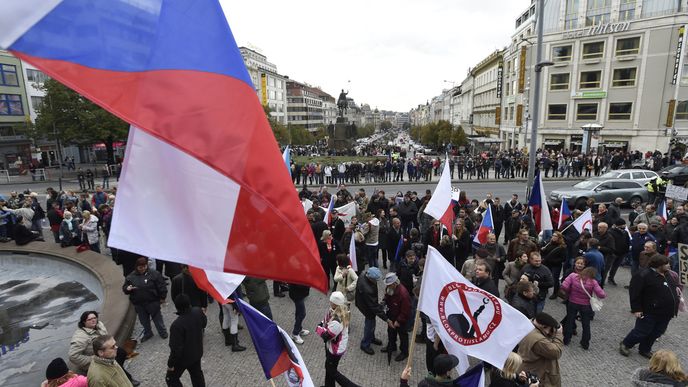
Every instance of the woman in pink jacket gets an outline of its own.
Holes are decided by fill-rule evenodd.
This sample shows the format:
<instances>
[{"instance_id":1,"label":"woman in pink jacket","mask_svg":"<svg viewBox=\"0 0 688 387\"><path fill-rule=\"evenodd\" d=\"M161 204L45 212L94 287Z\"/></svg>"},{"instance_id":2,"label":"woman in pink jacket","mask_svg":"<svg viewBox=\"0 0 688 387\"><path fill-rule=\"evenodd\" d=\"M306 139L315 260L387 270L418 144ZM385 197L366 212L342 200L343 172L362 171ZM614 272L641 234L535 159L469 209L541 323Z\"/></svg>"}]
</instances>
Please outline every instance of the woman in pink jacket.
<instances>
[{"instance_id":1,"label":"woman in pink jacket","mask_svg":"<svg viewBox=\"0 0 688 387\"><path fill-rule=\"evenodd\" d=\"M568 294L567 314L565 318L566 324L564 328L564 344L568 345L571 339L577 315L580 313L583 332L580 344L585 350L589 349L589 344L591 336L590 329L590 322L593 315L593 311L590 305L590 296L594 295L600 298L605 298L606 294L595 279L596 273L596 269L592 267L587 267L582 272L578 273L573 272L565 279L560 288Z\"/></svg>"}]
</instances>

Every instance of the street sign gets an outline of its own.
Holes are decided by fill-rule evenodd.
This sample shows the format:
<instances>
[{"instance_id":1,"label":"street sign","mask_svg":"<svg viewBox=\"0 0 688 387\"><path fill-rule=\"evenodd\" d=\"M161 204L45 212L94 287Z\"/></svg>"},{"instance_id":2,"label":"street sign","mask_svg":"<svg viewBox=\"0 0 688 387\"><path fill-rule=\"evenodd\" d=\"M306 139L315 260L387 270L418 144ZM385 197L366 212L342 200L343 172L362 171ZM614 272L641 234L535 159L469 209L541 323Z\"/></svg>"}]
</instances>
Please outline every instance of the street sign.
<instances>
[{"instance_id":1,"label":"street sign","mask_svg":"<svg viewBox=\"0 0 688 387\"><path fill-rule=\"evenodd\" d=\"M679 271L679 281L681 285L688 285L688 245L679 243L678 246Z\"/></svg>"},{"instance_id":2,"label":"street sign","mask_svg":"<svg viewBox=\"0 0 688 387\"><path fill-rule=\"evenodd\" d=\"M677 200L686 201L688 200L688 189L683 187L672 185L674 184L668 184L666 190L665 196L668 198L677 199Z\"/></svg>"}]
</instances>

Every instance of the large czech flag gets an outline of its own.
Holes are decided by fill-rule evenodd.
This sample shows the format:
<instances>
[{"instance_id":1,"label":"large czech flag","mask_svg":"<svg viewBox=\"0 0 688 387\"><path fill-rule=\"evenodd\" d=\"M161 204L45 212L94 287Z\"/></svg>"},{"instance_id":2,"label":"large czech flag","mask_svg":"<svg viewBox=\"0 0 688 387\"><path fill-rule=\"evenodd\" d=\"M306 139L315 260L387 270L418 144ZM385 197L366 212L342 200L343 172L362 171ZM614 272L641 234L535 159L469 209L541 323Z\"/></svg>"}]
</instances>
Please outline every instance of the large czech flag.
<instances>
[{"instance_id":1,"label":"large czech flag","mask_svg":"<svg viewBox=\"0 0 688 387\"><path fill-rule=\"evenodd\" d=\"M0 14L0 48L4 48L131 124L130 132L109 241L110 246L161 259L190 264L205 270L224 271L309 285L325 292L327 288L326 277L320 264L316 244L288 173L282 166L284 161L218 0L91 1L87 0L10 0L4 2Z\"/></svg>"}]
</instances>

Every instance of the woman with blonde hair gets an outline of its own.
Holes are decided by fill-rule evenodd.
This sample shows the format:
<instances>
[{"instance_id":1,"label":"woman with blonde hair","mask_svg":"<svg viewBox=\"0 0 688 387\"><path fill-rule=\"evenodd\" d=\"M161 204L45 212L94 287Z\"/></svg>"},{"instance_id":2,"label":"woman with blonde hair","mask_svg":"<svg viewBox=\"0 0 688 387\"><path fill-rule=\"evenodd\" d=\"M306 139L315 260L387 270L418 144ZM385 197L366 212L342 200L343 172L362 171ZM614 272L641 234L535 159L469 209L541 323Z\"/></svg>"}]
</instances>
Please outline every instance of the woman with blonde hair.
<instances>
[{"instance_id":1,"label":"woman with blonde hair","mask_svg":"<svg viewBox=\"0 0 688 387\"><path fill-rule=\"evenodd\" d=\"M662 349L655 352L650 359L648 368L640 368L636 369L632 376L631 380L634 386L638 387L667 386L684 387L688 385L688 375L682 369L678 359L675 353L671 351Z\"/></svg>"},{"instance_id":2,"label":"woman with blonde hair","mask_svg":"<svg viewBox=\"0 0 688 387\"><path fill-rule=\"evenodd\" d=\"M517 353L511 352L508 356L501 371L496 368L492 368L489 387L538 387L540 382L528 383L527 373L524 371L519 372L523 362L521 356Z\"/></svg>"},{"instance_id":3,"label":"woman with blonde hair","mask_svg":"<svg viewBox=\"0 0 688 387\"><path fill-rule=\"evenodd\" d=\"M327 312L324 319L318 325L315 332L324 340L326 347L325 378L325 387L335 387L335 382L342 386L358 387L352 382L338 371L338 365L347 348L349 336L349 311L347 305L347 300L342 292L336 291L330 295L330 307Z\"/></svg>"}]
</instances>

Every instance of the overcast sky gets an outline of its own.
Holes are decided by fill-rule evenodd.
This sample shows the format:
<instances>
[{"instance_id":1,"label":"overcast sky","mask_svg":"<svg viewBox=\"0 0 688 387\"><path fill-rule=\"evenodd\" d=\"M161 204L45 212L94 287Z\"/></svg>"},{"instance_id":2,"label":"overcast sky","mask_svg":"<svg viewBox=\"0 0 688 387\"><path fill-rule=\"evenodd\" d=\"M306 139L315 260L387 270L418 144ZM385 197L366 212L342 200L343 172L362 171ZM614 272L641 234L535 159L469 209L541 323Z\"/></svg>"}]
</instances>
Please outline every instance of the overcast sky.
<instances>
[{"instance_id":1,"label":"overcast sky","mask_svg":"<svg viewBox=\"0 0 688 387\"><path fill-rule=\"evenodd\" d=\"M374 108L406 112L452 86L444 80L460 83L466 76L468 68L473 66L492 52L507 45L514 30L515 18L530 5L530 0L428 0L424 1L404 0L351 0L347 1L283 0L221 0L224 9L238 45L257 49L276 65L279 73L298 81L321 87L336 98L342 88L349 88L350 95L358 104L367 103Z\"/></svg>"}]
</instances>

